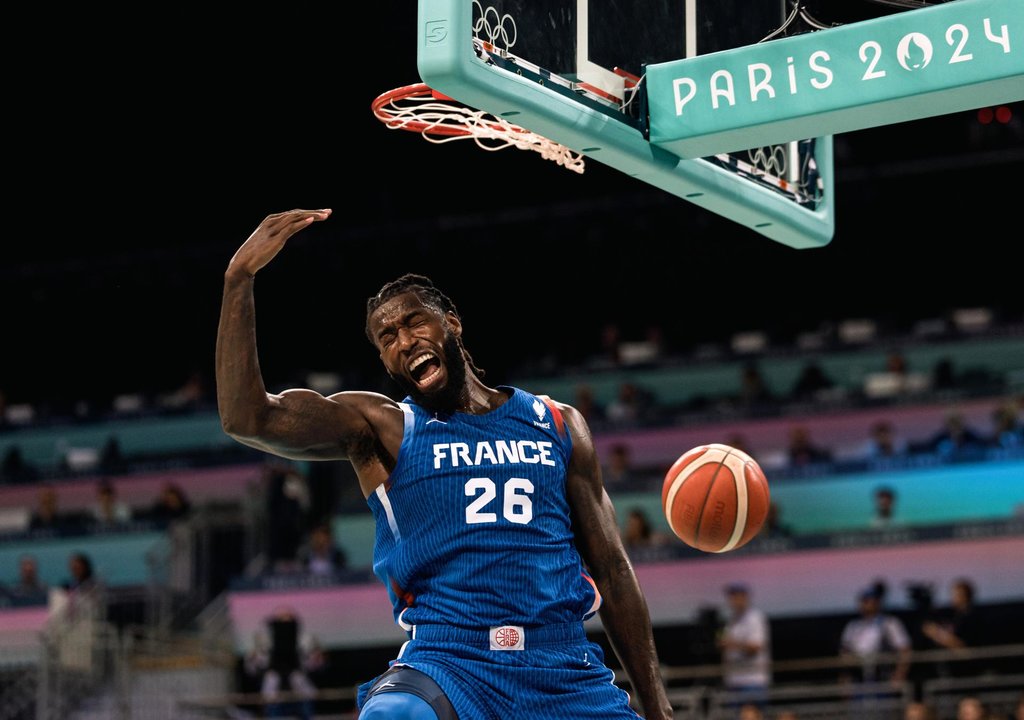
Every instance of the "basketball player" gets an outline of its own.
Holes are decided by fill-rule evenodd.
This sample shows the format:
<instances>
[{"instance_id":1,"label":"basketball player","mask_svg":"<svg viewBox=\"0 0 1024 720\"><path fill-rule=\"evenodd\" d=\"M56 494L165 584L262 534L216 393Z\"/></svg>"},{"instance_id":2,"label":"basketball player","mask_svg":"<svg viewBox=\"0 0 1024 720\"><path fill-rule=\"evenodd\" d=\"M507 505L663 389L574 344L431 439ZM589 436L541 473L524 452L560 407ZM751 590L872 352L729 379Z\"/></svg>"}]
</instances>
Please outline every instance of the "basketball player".
<instances>
[{"instance_id":1,"label":"basketball player","mask_svg":"<svg viewBox=\"0 0 1024 720\"><path fill-rule=\"evenodd\" d=\"M343 392L327 397L303 388L268 395L261 377L256 351L253 279L297 231L330 217L330 210L296 210L268 216L234 255L226 273L216 358L218 404L225 432L247 445L291 459L351 461L376 521L374 570L388 589L396 620L411 637L386 673L359 688L360 719L439 720L533 720L637 718L604 662L600 647L587 641L582 622L600 608L604 627L648 718L673 717L660 677L647 606L620 540L613 508L603 488L594 448L586 423L575 409L513 387L488 387L462 342L463 325L454 304L425 277L408 275L384 286L367 304L366 332L389 374L409 395L403 403L370 392Z\"/></svg>"}]
</instances>

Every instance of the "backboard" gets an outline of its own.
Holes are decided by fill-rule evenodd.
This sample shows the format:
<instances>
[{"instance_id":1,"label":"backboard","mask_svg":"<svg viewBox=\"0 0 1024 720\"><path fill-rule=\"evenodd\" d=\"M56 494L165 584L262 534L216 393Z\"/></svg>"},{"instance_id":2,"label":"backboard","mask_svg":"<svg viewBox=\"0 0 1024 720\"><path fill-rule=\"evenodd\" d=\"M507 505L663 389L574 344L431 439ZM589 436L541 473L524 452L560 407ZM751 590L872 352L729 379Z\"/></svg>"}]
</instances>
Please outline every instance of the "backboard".
<instances>
[{"instance_id":1,"label":"backboard","mask_svg":"<svg viewBox=\"0 0 1024 720\"><path fill-rule=\"evenodd\" d=\"M834 197L831 136L733 152L731 147L704 158L686 160L649 142L643 76L648 65L755 44L778 29L787 18L789 3L784 0L546 0L419 0L418 68L425 84L456 100L527 128L600 162L750 228L767 237L798 249L826 245L834 233Z\"/></svg>"}]
</instances>

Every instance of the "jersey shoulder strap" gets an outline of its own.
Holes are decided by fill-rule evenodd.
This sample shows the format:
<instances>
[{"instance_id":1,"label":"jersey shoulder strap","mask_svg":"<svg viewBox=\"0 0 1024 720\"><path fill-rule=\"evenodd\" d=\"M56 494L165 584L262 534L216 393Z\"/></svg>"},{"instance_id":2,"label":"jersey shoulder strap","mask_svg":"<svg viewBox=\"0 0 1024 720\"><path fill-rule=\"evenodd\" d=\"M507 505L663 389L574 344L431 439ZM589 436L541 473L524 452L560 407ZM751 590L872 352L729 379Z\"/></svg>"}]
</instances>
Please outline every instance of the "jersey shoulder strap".
<instances>
[{"instance_id":1,"label":"jersey shoulder strap","mask_svg":"<svg viewBox=\"0 0 1024 720\"><path fill-rule=\"evenodd\" d=\"M567 434L563 416L560 410L551 398L546 395L539 395L538 398L549 408L557 430L560 436L564 438Z\"/></svg>"}]
</instances>

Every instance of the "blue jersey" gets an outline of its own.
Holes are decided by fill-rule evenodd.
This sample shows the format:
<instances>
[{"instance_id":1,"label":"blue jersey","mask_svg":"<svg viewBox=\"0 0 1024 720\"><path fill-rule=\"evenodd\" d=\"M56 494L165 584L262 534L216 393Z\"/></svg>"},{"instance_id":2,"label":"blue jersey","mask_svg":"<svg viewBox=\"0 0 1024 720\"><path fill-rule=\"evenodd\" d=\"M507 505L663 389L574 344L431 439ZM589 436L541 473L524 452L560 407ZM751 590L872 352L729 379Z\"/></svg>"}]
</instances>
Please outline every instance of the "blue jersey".
<instances>
[{"instance_id":1,"label":"blue jersey","mask_svg":"<svg viewBox=\"0 0 1024 720\"><path fill-rule=\"evenodd\" d=\"M400 404L405 414L404 434L394 471L368 500L376 520L374 571L390 591L396 622L403 627L440 624L468 628L508 625L529 626L579 622L596 612L601 598L575 547L566 492L567 470L573 447L569 432L555 406L518 388L501 388L511 396L505 403L487 414L434 414L408 400Z\"/></svg>"}]
</instances>

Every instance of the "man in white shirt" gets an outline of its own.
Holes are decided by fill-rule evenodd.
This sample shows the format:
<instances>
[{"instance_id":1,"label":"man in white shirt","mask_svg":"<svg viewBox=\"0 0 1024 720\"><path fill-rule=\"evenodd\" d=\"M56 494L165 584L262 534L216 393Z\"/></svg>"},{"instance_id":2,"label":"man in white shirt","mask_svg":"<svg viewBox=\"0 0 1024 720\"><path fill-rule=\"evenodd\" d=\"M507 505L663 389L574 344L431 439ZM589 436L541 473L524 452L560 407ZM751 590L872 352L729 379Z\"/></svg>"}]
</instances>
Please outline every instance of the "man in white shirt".
<instances>
[{"instance_id":1,"label":"man in white shirt","mask_svg":"<svg viewBox=\"0 0 1024 720\"><path fill-rule=\"evenodd\" d=\"M910 638L902 622L894 616L882 612L882 596L878 588L868 588L859 595L860 617L849 621L844 628L841 638L840 651L843 656L859 658L863 682L879 682L887 680L894 683L906 681L911 647ZM897 660L894 666L883 667L878 661L879 654L896 654Z\"/></svg>"},{"instance_id":2,"label":"man in white shirt","mask_svg":"<svg viewBox=\"0 0 1024 720\"><path fill-rule=\"evenodd\" d=\"M751 606L749 589L746 585L736 583L726 586L725 592L731 615L718 642L722 653L724 687L732 695L730 705L741 706L750 704L761 708L767 703L768 689L771 683L771 656L769 624L763 612Z\"/></svg>"}]
</instances>

